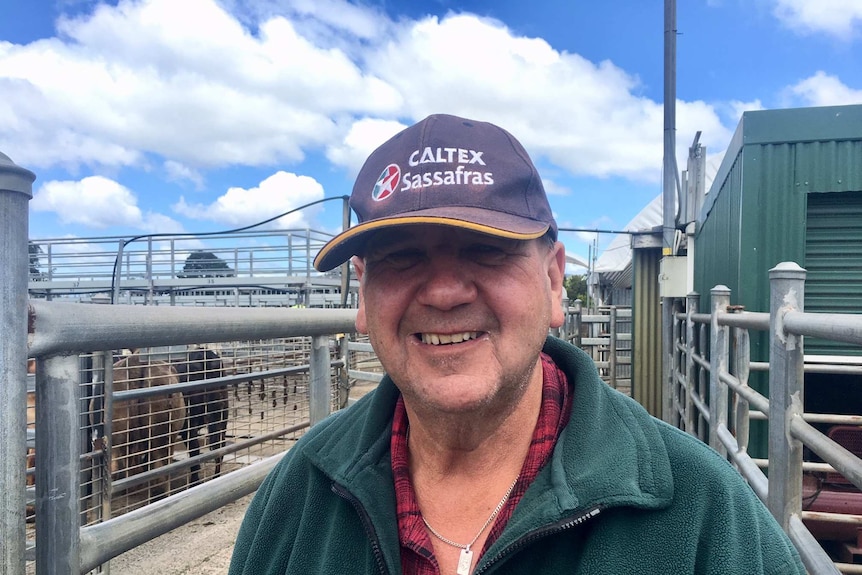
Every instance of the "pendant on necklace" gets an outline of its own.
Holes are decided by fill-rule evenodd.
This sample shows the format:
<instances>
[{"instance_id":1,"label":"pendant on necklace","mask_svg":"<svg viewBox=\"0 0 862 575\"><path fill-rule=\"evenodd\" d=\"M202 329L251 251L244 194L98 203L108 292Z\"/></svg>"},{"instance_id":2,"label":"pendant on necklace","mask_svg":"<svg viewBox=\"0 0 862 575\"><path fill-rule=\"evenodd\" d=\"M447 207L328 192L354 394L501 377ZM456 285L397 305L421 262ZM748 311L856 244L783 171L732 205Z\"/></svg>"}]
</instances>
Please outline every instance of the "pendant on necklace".
<instances>
[{"instance_id":1,"label":"pendant on necklace","mask_svg":"<svg viewBox=\"0 0 862 575\"><path fill-rule=\"evenodd\" d=\"M468 546L461 550L457 568L457 575L469 575L473 557L473 553Z\"/></svg>"}]
</instances>

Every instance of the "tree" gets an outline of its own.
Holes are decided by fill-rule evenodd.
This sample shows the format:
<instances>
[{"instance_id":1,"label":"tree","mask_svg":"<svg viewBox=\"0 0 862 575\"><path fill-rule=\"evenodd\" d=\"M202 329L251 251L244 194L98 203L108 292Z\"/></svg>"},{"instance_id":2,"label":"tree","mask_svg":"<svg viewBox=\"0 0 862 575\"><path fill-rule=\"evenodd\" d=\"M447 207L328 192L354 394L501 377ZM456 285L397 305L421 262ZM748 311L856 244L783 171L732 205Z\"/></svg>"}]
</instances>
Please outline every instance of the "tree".
<instances>
[{"instance_id":1,"label":"tree","mask_svg":"<svg viewBox=\"0 0 862 575\"><path fill-rule=\"evenodd\" d=\"M31 242L28 243L29 265L29 274L32 279L42 279L44 275L40 268L41 263L40 258L44 253L44 252L40 245Z\"/></svg>"},{"instance_id":2,"label":"tree","mask_svg":"<svg viewBox=\"0 0 862 575\"><path fill-rule=\"evenodd\" d=\"M183 271L178 277L185 278L204 278L227 277L235 277L235 271L223 260L211 252L198 250L189 254L184 264Z\"/></svg>"},{"instance_id":3,"label":"tree","mask_svg":"<svg viewBox=\"0 0 862 575\"><path fill-rule=\"evenodd\" d=\"M580 299L585 306L587 303L587 281L585 275L569 275L564 280L564 286L566 290L569 301L572 302L576 299Z\"/></svg>"}]
</instances>

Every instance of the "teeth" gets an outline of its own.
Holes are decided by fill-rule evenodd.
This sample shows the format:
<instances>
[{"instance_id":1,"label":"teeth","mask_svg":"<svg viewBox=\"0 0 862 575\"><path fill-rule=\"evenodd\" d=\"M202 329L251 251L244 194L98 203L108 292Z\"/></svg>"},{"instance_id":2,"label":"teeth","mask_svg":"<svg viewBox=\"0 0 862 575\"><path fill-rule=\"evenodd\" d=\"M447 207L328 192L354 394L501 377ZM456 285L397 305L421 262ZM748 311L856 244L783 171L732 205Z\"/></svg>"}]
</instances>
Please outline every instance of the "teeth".
<instances>
[{"instance_id":1,"label":"teeth","mask_svg":"<svg viewBox=\"0 0 862 575\"><path fill-rule=\"evenodd\" d=\"M457 343L477 338L478 336L478 332L462 332L464 333L446 334L424 333L421 334L421 339L423 343L433 345L443 345Z\"/></svg>"}]
</instances>

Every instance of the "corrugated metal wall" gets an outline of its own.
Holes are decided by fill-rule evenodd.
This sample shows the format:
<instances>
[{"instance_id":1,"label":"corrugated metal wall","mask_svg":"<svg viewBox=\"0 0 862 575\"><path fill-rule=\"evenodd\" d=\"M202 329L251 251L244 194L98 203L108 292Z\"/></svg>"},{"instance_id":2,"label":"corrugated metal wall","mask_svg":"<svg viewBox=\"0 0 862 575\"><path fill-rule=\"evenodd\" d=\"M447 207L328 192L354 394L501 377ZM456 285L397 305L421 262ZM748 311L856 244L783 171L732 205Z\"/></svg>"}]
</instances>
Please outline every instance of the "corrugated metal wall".
<instances>
[{"instance_id":1,"label":"corrugated metal wall","mask_svg":"<svg viewBox=\"0 0 862 575\"><path fill-rule=\"evenodd\" d=\"M709 196L696 236L694 288L701 294L701 311L709 311L709 290L719 283L730 287L732 303L745 306L748 311L769 311L768 271L781 261L794 261L805 267L809 264L805 250L808 195L812 193L862 191L862 106L837 107L749 112L744 114ZM751 360L766 361L769 357L765 338L752 338ZM819 140L815 138L829 138L831 133L841 140ZM853 132L848 126L855 126L855 139L849 139Z\"/></svg>"},{"instance_id":2,"label":"corrugated metal wall","mask_svg":"<svg viewBox=\"0 0 862 575\"><path fill-rule=\"evenodd\" d=\"M634 249L633 254L633 296L632 309L633 321L632 326L633 348L632 377L632 396L654 416L661 418L662 414L662 336L661 332L662 320L658 280L661 249Z\"/></svg>"},{"instance_id":3,"label":"corrugated metal wall","mask_svg":"<svg viewBox=\"0 0 862 575\"><path fill-rule=\"evenodd\" d=\"M817 205L819 194L856 192L862 189L862 105L746 112L739 124L700 215L695 240L694 290L701 294L701 311L709 312L709 291L719 283L731 288L731 302L757 312L769 311L769 270L781 261L794 261L812 270L862 264L842 247L847 243L839 236L821 252L805 251L811 204ZM767 433L765 426L752 425L749 451L756 457L766 453ZM751 361L768 361L768 333L751 336ZM753 374L749 382L759 393L768 394L766 374ZM858 282L854 282L845 289L858 291ZM848 195L838 203L847 205L852 196ZM842 228L841 234L862 235ZM806 288L806 308L811 296ZM830 261L816 261L828 257Z\"/></svg>"},{"instance_id":4,"label":"corrugated metal wall","mask_svg":"<svg viewBox=\"0 0 862 575\"><path fill-rule=\"evenodd\" d=\"M735 291L739 284L740 210L742 191L742 161L740 150L723 181L714 183L709 195L711 201L709 217L699 224L695 244L694 281L694 290L701 295L700 311L706 313L710 311L709 296L710 289L719 284L726 285ZM728 162L728 155L724 162ZM732 153L729 149L727 154Z\"/></svg>"}]
</instances>

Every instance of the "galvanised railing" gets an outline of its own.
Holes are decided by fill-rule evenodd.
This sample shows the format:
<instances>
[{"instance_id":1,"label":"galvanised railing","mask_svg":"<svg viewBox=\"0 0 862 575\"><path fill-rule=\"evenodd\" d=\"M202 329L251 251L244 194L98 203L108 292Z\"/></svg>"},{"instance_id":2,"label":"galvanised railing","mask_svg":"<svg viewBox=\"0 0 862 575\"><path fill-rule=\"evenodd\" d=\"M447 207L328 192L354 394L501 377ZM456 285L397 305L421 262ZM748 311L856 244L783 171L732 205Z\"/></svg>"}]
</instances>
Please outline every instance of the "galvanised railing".
<instances>
[{"instance_id":1,"label":"galvanised railing","mask_svg":"<svg viewBox=\"0 0 862 575\"><path fill-rule=\"evenodd\" d=\"M862 314L804 313L805 269L787 261L770 270L771 303L769 312L748 312L731 305L731 291L723 285L711 289L710 313L698 313L699 294L692 294L684 301L676 300L673 316L671 372L665 388L670 422L706 442L733 463L790 536L810 573L862 573L862 565L834 562L803 523L805 519L825 520L862 528L862 515L802 511L803 470L836 471L858 488L862 490L862 459L812 426L813 422L860 426L861 415L817 414L804 412L804 378L806 373L862 374L862 357L849 357L842 363L805 362L804 337L815 337L862 346ZM751 420L768 420L768 459L753 459L748 452ZM750 361L750 331L769 333L769 363ZM748 386L751 371L768 371L768 398ZM803 461L803 446L821 458L823 462ZM768 478L762 469L768 467Z\"/></svg>"}]
</instances>

